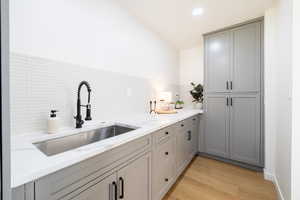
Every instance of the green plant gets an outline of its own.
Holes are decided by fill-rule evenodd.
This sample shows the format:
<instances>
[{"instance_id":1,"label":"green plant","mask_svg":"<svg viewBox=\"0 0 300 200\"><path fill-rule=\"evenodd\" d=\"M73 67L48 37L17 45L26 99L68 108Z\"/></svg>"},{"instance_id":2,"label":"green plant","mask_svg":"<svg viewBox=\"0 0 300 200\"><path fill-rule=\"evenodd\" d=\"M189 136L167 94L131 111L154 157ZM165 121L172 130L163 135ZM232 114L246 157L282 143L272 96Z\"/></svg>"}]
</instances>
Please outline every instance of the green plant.
<instances>
[{"instance_id":1,"label":"green plant","mask_svg":"<svg viewBox=\"0 0 300 200\"><path fill-rule=\"evenodd\" d=\"M193 88L190 92L190 93L194 99L193 102L202 103L203 101L203 85L199 84L197 85L192 82L191 81L191 86L192 84Z\"/></svg>"},{"instance_id":2,"label":"green plant","mask_svg":"<svg viewBox=\"0 0 300 200\"><path fill-rule=\"evenodd\" d=\"M185 103L182 101L178 100L176 103L180 105L183 105Z\"/></svg>"}]
</instances>

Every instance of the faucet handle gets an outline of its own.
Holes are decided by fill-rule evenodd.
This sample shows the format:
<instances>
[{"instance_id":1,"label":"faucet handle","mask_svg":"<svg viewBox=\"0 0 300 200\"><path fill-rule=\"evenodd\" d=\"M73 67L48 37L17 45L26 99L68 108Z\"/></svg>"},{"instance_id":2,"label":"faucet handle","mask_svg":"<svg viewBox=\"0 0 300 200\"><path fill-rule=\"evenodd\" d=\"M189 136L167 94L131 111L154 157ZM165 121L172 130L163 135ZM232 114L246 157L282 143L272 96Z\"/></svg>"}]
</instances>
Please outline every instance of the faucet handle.
<instances>
[{"instance_id":1,"label":"faucet handle","mask_svg":"<svg viewBox=\"0 0 300 200\"><path fill-rule=\"evenodd\" d=\"M91 115L91 104L87 104L86 107L86 116L85 120L88 121L92 120Z\"/></svg>"}]
</instances>

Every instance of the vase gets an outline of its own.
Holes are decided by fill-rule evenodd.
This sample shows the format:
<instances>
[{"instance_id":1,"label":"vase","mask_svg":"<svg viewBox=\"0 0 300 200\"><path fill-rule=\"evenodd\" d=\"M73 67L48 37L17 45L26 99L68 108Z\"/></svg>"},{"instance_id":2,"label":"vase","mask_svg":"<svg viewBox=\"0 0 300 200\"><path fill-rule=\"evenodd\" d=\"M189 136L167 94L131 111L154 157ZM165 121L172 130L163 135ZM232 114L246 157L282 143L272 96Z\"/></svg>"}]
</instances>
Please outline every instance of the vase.
<instances>
[{"instance_id":1,"label":"vase","mask_svg":"<svg viewBox=\"0 0 300 200\"><path fill-rule=\"evenodd\" d=\"M198 103L194 103L194 108L197 109L202 109L203 107L203 103L197 102Z\"/></svg>"}]
</instances>

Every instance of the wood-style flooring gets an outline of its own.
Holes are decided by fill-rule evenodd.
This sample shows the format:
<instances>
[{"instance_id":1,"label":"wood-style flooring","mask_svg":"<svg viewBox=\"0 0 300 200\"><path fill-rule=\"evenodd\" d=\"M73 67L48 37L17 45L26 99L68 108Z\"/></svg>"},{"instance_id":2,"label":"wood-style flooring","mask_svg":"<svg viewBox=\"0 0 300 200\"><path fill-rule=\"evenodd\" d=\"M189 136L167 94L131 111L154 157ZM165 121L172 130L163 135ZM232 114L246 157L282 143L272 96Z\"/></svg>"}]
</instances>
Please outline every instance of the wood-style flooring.
<instances>
[{"instance_id":1,"label":"wood-style flooring","mask_svg":"<svg viewBox=\"0 0 300 200\"><path fill-rule=\"evenodd\" d=\"M201 157L196 157L167 194L163 200L276 200L277 198L275 187L272 182L264 180L263 174L261 173L249 170L236 166L218 161Z\"/></svg>"}]
</instances>

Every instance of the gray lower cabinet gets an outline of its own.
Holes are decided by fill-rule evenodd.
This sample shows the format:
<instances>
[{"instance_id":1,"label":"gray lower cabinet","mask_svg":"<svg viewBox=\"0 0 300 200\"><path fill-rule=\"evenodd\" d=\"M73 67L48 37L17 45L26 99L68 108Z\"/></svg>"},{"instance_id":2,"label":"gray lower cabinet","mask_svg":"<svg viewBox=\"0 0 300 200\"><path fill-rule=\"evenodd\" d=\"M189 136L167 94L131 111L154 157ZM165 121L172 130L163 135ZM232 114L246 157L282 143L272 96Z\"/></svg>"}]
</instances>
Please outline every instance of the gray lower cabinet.
<instances>
[{"instance_id":1,"label":"gray lower cabinet","mask_svg":"<svg viewBox=\"0 0 300 200\"><path fill-rule=\"evenodd\" d=\"M188 135L188 131L186 128L186 124L183 122L182 122L178 124L178 125L176 133L176 167L178 172L182 171L182 170L185 166L186 160L188 159L189 151L189 144L190 142L188 141L189 137Z\"/></svg>"},{"instance_id":2,"label":"gray lower cabinet","mask_svg":"<svg viewBox=\"0 0 300 200\"><path fill-rule=\"evenodd\" d=\"M230 157L231 159L243 162L254 165L260 165L260 148L261 142L260 127L260 100L259 95L231 95L232 103L230 107Z\"/></svg>"},{"instance_id":3,"label":"gray lower cabinet","mask_svg":"<svg viewBox=\"0 0 300 200\"><path fill-rule=\"evenodd\" d=\"M150 183L150 158L149 154L146 154L133 161L124 167L120 169L116 172L106 177L102 180L73 198L70 199L75 200L116 200L120 199L129 200L141 200L139 199L147 200L151 200Z\"/></svg>"},{"instance_id":4,"label":"gray lower cabinet","mask_svg":"<svg viewBox=\"0 0 300 200\"><path fill-rule=\"evenodd\" d=\"M261 146L260 113L260 96L256 94L250 95L238 94L236 95L209 95L206 97L205 112L205 133L204 137L205 141L205 152L209 154L237 161L253 165L260 166L262 162L261 157Z\"/></svg>"},{"instance_id":5,"label":"gray lower cabinet","mask_svg":"<svg viewBox=\"0 0 300 200\"><path fill-rule=\"evenodd\" d=\"M143 137L130 142L69 167L48 175L32 182L16 188L13 191L13 200L112 200L161 200L175 182L177 178L189 163L197 151L198 141L198 115L187 119Z\"/></svg>"},{"instance_id":6,"label":"gray lower cabinet","mask_svg":"<svg viewBox=\"0 0 300 200\"><path fill-rule=\"evenodd\" d=\"M152 183L153 199L157 200L163 197L168 190L173 179L175 174L175 147L174 142L175 142L174 138L169 138L162 142L163 143L158 144L158 146L153 152L153 176Z\"/></svg>"},{"instance_id":7,"label":"gray lower cabinet","mask_svg":"<svg viewBox=\"0 0 300 200\"><path fill-rule=\"evenodd\" d=\"M196 154L198 152L199 140L199 135L200 137L199 130L199 125L200 121L199 116L196 116L191 119L192 121L192 127L191 142L192 140L191 149L191 154Z\"/></svg>"},{"instance_id":8,"label":"gray lower cabinet","mask_svg":"<svg viewBox=\"0 0 300 200\"><path fill-rule=\"evenodd\" d=\"M131 200L151 200L151 158L150 154L146 154L121 169L117 171L118 183L118 199ZM116 200L114 198L110 200Z\"/></svg>"},{"instance_id":9,"label":"gray lower cabinet","mask_svg":"<svg viewBox=\"0 0 300 200\"><path fill-rule=\"evenodd\" d=\"M220 95L208 95L205 99L205 133L204 137L205 143L205 151L210 154L226 158L229 157L229 121L228 96Z\"/></svg>"},{"instance_id":10,"label":"gray lower cabinet","mask_svg":"<svg viewBox=\"0 0 300 200\"><path fill-rule=\"evenodd\" d=\"M100 200L98 199L105 200L114 200L115 198L114 196L117 191L116 179L116 175L115 173L111 175L107 177L106 177L98 183L84 191L78 195L71 199L74 200Z\"/></svg>"}]
</instances>

